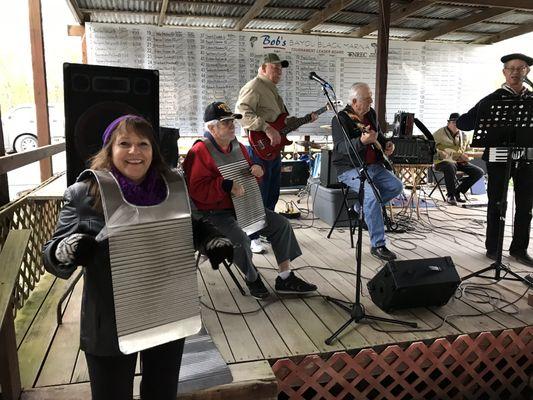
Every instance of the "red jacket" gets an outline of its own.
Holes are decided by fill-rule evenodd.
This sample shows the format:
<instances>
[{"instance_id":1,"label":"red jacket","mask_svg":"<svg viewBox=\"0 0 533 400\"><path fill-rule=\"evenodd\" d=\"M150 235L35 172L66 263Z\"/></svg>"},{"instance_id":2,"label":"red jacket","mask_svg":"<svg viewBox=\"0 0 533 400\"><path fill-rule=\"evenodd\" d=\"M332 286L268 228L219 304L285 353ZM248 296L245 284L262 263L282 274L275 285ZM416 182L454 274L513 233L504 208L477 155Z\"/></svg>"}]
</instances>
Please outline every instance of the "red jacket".
<instances>
[{"instance_id":1,"label":"red jacket","mask_svg":"<svg viewBox=\"0 0 533 400\"><path fill-rule=\"evenodd\" d=\"M221 175L215 162L204 143L199 141L190 149L183 163L190 196L199 210L212 210L233 209L233 205L231 195L232 181L226 180ZM239 143L242 152L251 167L252 163L245 146Z\"/></svg>"}]
</instances>

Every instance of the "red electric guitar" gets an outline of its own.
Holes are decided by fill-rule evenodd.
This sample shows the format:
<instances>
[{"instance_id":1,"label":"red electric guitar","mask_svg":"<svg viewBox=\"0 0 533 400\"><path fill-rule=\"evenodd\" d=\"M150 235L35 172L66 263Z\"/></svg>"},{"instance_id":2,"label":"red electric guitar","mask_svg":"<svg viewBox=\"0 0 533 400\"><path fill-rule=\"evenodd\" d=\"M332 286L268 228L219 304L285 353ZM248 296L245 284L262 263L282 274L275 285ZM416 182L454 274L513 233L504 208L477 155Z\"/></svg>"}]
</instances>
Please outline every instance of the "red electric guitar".
<instances>
[{"instance_id":1,"label":"red electric guitar","mask_svg":"<svg viewBox=\"0 0 533 400\"><path fill-rule=\"evenodd\" d=\"M275 146L272 146L270 140L264 131L249 131L248 136L249 141L256 154L262 159L267 160L272 160L277 157L285 145L291 145L293 142L287 139L286 135L291 132L297 129L304 124L311 122L311 113L291 121L291 125L286 125L285 121L288 116L288 113L281 113L275 121L267 123L281 134L281 143ZM330 108L329 104L313 112L319 115L329 110Z\"/></svg>"}]
</instances>

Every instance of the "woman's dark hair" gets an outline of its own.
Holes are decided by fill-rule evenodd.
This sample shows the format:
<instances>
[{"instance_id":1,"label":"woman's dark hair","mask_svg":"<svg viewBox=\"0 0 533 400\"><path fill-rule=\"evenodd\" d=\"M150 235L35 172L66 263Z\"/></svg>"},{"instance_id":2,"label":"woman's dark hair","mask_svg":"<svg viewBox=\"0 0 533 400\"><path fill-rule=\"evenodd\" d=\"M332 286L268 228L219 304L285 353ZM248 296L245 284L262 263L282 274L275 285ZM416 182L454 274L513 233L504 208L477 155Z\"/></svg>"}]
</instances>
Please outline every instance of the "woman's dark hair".
<instances>
[{"instance_id":1,"label":"woman's dark hair","mask_svg":"<svg viewBox=\"0 0 533 400\"><path fill-rule=\"evenodd\" d=\"M162 157L153 127L147 120L136 116L126 118L119 123L101 150L90 159L90 168L96 170L101 170L110 171L113 166L112 157L112 147L120 133L133 132L149 140L152 148L152 161L150 167L154 167L161 175L170 170ZM95 180L91 180L89 190L89 194L94 197L95 201L93 205L96 208L101 208L101 200L98 185Z\"/></svg>"}]
</instances>

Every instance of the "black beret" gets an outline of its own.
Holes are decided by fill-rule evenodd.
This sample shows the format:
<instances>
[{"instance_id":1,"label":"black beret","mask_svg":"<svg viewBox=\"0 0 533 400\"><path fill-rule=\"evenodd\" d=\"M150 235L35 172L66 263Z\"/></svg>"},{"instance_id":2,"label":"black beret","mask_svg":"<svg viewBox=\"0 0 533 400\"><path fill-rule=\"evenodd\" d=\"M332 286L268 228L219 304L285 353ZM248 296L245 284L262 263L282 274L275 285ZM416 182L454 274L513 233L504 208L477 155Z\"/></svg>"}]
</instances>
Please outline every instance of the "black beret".
<instances>
[{"instance_id":1,"label":"black beret","mask_svg":"<svg viewBox=\"0 0 533 400\"><path fill-rule=\"evenodd\" d=\"M514 54L509 54L502 57L501 60L502 63L505 63L511 60L516 59L521 60L527 63L528 67L529 66L533 65L533 58L530 57L520 53L512 53Z\"/></svg>"}]
</instances>

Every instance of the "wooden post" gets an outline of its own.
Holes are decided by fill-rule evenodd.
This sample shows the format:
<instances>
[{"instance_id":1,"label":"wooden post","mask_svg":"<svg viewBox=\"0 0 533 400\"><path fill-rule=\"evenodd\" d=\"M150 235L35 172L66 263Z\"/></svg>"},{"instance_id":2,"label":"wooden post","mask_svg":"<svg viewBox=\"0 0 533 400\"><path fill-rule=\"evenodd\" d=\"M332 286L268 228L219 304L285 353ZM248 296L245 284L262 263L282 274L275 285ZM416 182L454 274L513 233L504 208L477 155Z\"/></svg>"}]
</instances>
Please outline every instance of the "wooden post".
<instances>
[{"instance_id":1,"label":"wooden post","mask_svg":"<svg viewBox=\"0 0 533 400\"><path fill-rule=\"evenodd\" d=\"M0 382L2 385L2 398L8 400L15 400L19 399L21 392L21 383L18 359L16 338L12 308L11 306L6 313L3 322L0 327ZM10 303L12 304L12 298Z\"/></svg>"},{"instance_id":2,"label":"wooden post","mask_svg":"<svg viewBox=\"0 0 533 400\"><path fill-rule=\"evenodd\" d=\"M1 174L0 172L0 207L8 203L9 203L9 189L7 173ZM1 114L1 108L0 110L0 157L5 156L5 145L3 137L2 121Z\"/></svg>"},{"instance_id":3,"label":"wooden post","mask_svg":"<svg viewBox=\"0 0 533 400\"><path fill-rule=\"evenodd\" d=\"M386 118L386 95L387 89L388 67L389 34L390 22L390 18L391 0L379 0L379 16L380 16L378 32L377 54L376 65L376 110L379 124L384 132L387 131Z\"/></svg>"},{"instance_id":4,"label":"wooden post","mask_svg":"<svg viewBox=\"0 0 533 400\"><path fill-rule=\"evenodd\" d=\"M42 25L41 0L28 0L29 9L30 37L32 55L34 94L35 99L38 142L39 147L51 144L50 135L46 71L43 34ZM47 158L40 161L41 181L44 181L52 176L51 158Z\"/></svg>"},{"instance_id":5,"label":"wooden post","mask_svg":"<svg viewBox=\"0 0 533 400\"><path fill-rule=\"evenodd\" d=\"M87 52L85 30L85 26L81 25L70 25L67 27L68 35L69 36L77 36L81 38L82 63L87 65Z\"/></svg>"}]
</instances>

